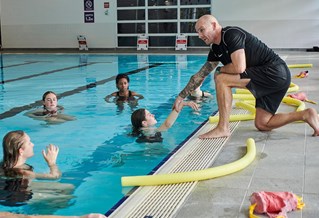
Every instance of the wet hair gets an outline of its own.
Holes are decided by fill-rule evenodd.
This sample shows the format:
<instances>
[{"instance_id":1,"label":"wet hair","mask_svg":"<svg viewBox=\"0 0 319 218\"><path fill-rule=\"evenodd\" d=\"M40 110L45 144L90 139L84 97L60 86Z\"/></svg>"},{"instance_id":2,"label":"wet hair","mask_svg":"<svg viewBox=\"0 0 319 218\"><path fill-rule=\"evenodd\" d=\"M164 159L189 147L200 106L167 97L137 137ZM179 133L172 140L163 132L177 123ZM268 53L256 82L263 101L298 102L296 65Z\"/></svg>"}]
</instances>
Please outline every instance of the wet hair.
<instances>
[{"instance_id":1,"label":"wet hair","mask_svg":"<svg viewBox=\"0 0 319 218\"><path fill-rule=\"evenodd\" d=\"M21 169L16 169L13 167L17 164L19 156L19 149L23 147L24 141L25 132L21 130L14 130L16 131L11 131L9 132L4 136L2 144L3 148L3 161L1 162L1 166L4 172L4 175L10 177L15 177L20 175L23 174ZM29 168L29 170L33 171L33 167L27 164L26 164Z\"/></svg>"},{"instance_id":2,"label":"wet hair","mask_svg":"<svg viewBox=\"0 0 319 218\"><path fill-rule=\"evenodd\" d=\"M131 135L139 137L136 140L137 143L149 143L162 142L163 140L163 139L160 132L156 132L155 134L151 136L148 136L144 135L140 130L142 126L143 128L142 122L146 120L145 113L146 109L142 108L134 111L131 116L131 122L133 127L133 131Z\"/></svg>"},{"instance_id":3,"label":"wet hair","mask_svg":"<svg viewBox=\"0 0 319 218\"><path fill-rule=\"evenodd\" d=\"M13 207L14 206L21 206L27 204L26 202L31 199L33 194L29 187L29 179L21 177L23 174L23 169L14 168L18 160L19 156L19 149L24 145L24 140L25 132L21 130L17 130L9 132L4 136L2 146L3 144L3 160L1 163L1 167L0 188L1 192L0 197L0 203L1 205ZM26 164L29 168L29 170L33 171L33 167Z\"/></svg>"},{"instance_id":4,"label":"wet hair","mask_svg":"<svg viewBox=\"0 0 319 218\"><path fill-rule=\"evenodd\" d=\"M13 168L16 164L18 160L19 154L19 149L23 146L24 142L24 140L25 132L21 130L15 130L17 131L12 131L8 133L4 136L2 144L3 148L3 158L2 167L4 170L8 170Z\"/></svg>"},{"instance_id":5,"label":"wet hair","mask_svg":"<svg viewBox=\"0 0 319 218\"><path fill-rule=\"evenodd\" d=\"M116 80L114 81L116 81L116 85L119 83L120 79L125 78L129 84L130 80L127 74L119 74L116 76Z\"/></svg>"},{"instance_id":6,"label":"wet hair","mask_svg":"<svg viewBox=\"0 0 319 218\"><path fill-rule=\"evenodd\" d=\"M140 128L143 127L142 122L146 120L145 113L146 109L143 108L139 109L138 109L133 112L131 116L131 123L133 127L133 135L134 133L138 135L140 131Z\"/></svg>"},{"instance_id":7,"label":"wet hair","mask_svg":"<svg viewBox=\"0 0 319 218\"><path fill-rule=\"evenodd\" d=\"M54 94L57 98L57 94L55 92L51 91L48 91L44 93L42 97L42 101L45 101L46 96L49 94Z\"/></svg>"},{"instance_id":8,"label":"wet hair","mask_svg":"<svg viewBox=\"0 0 319 218\"><path fill-rule=\"evenodd\" d=\"M31 189L29 186L29 179L25 178L0 178L0 188L1 192L0 199L0 204L5 206L16 207L22 206L27 204L27 201L31 199L33 194Z\"/></svg>"}]
</instances>

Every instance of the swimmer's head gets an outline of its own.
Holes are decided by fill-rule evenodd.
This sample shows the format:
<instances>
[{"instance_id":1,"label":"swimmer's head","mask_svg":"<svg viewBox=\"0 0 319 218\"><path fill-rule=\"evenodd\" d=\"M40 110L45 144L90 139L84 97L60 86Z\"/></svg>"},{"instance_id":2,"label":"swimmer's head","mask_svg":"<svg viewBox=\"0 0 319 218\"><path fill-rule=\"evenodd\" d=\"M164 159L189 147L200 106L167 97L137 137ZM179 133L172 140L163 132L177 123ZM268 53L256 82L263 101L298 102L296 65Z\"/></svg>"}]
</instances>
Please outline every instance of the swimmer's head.
<instances>
[{"instance_id":1,"label":"swimmer's head","mask_svg":"<svg viewBox=\"0 0 319 218\"><path fill-rule=\"evenodd\" d=\"M130 80L127 74L118 74L116 77L116 84L118 84L120 80L124 78L125 79L126 79L129 84Z\"/></svg>"},{"instance_id":2,"label":"swimmer's head","mask_svg":"<svg viewBox=\"0 0 319 218\"><path fill-rule=\"evenodd\" d=\"M147 110L143 108L136 110L132 113L131 118L131 122L133 126L134 129L137 130L141 128L146 127L154 126L157 122L154 115L152 114Z\"/></svg>"},{"instance_id":3,"label":"swimmer's head","mask_svg":"<svg viewBox=\"0 0 319 218\"><path fill-rule=\"evenodd\" d=\"M4 136L2 144L3 146L3 157L2 168L5 169L10 169L16 166L20 157L26 159L32 156L33 156L33 144L30 140L30 138L24 131L20 130L15 130L17 131L13 131L9 132Z\"/></svg>"},{"instance_id":4,"label":"swimmer's head","mask_svg":"<svg viewBox=\"0 0 319 218\"><path fill-rule=\"evenodd\" d=\"M116 78L116 86L118 89L119 90L129 89L129 81L130 81L128 76L125 74L118 74Z\"/></svg>"},{"instance_id":5,"label":"swimmer's head","mask_svg":"<svg viewBox=\"0 0 319 218\"><path fill-rule=\"evenodd\" d=\"M52 91L48 91L44 93L42 97L43 105L44 109L51 110L56 110L57 105L58 103L58 99L56 93L55 93Z\"/></svg>"}]
</instances>

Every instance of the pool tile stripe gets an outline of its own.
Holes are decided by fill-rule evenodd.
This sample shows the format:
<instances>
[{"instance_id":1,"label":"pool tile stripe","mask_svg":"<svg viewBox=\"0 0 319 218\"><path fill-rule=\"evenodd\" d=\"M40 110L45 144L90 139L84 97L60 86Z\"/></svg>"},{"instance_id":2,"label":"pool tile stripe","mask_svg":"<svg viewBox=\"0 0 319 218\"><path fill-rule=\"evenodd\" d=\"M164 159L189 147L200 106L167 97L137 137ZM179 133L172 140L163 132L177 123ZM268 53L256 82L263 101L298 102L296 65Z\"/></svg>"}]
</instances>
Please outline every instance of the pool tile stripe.
<instances>
[{"instance_id":1,"label":"pool tile stripe","mask_svg":"<svg viewBox=\"0 0 319 218\"><path fill-rule=\"evenodd\" d=\"M7 83L21 80L28 79L35 77L43 76L44 75L48 75L54 73L60 72L72 69L79 68L86 66L88 66L96 63L88 63L86 64L82 64L74 66L58 69L44 72L36 74L25 76L13 79L6 80L2 81L2 85L3 84Z\"/></svg>"},{"instance_id":2,"label":"pool tile stripe","mask_svg":"<svg viewBox=\"0 0 319 218\"><path fill-rule=\"evenodd\" d=\"M4 64L1 64L1 68L7 68L21 66L31 64L37 63L40 61L27 61L23 63L9 65L5 66L2 65Z\"/></svg>"}]
</instances>

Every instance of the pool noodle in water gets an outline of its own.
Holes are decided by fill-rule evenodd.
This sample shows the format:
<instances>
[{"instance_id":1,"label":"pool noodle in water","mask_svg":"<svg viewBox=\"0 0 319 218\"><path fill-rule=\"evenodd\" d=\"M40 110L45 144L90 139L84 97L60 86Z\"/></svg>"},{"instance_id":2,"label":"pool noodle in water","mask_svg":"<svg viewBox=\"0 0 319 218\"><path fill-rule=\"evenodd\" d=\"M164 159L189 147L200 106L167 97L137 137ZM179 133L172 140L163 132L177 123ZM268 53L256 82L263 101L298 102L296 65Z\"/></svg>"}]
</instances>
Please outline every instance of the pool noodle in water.
<instances>
[{"instance_id":1,"label":"pool noodle in water","mask_svg":"<svg viewBox=\"0 0 319 218\"><path fill-rule=\"evenodd\" d=\"M247 151L245 155L240 159L230 163L220 166L210 168L201 170L185 172L166 174L147 175L143 176L137 176L123 177L121 178L122 186L152 186L159 185L174 184L178 183L198 181L210 179L227 175L241 170L248 166L255 159L256 153L255 140L249 137L246 142L247 147Z\"/></svg>"}]
</instances>

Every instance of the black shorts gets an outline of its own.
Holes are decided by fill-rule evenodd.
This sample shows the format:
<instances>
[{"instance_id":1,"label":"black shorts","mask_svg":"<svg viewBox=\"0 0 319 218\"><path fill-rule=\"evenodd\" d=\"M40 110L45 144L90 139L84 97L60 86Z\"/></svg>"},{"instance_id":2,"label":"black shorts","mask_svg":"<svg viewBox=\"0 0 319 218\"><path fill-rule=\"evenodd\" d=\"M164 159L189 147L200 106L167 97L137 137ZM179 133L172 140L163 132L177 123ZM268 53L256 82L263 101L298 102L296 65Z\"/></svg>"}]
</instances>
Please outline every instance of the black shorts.
<instances>
[{"instance_id":1,"label":"black shorts","mask_svg":"<svg viewBox=\"0 0 319 218\"><path fill-rule=\"evenodd\" d=\"M291 81L291 75L289 70L285 62L276 63L262 66L260 66L247 68L245 72L240 75L241 79L245 78L249 78L252 80L247 84L246 88L253 94L256 99L256 108L261 108L273 114L275 114L278 108L290 85Z\"/></svg>"}]
</instances>

